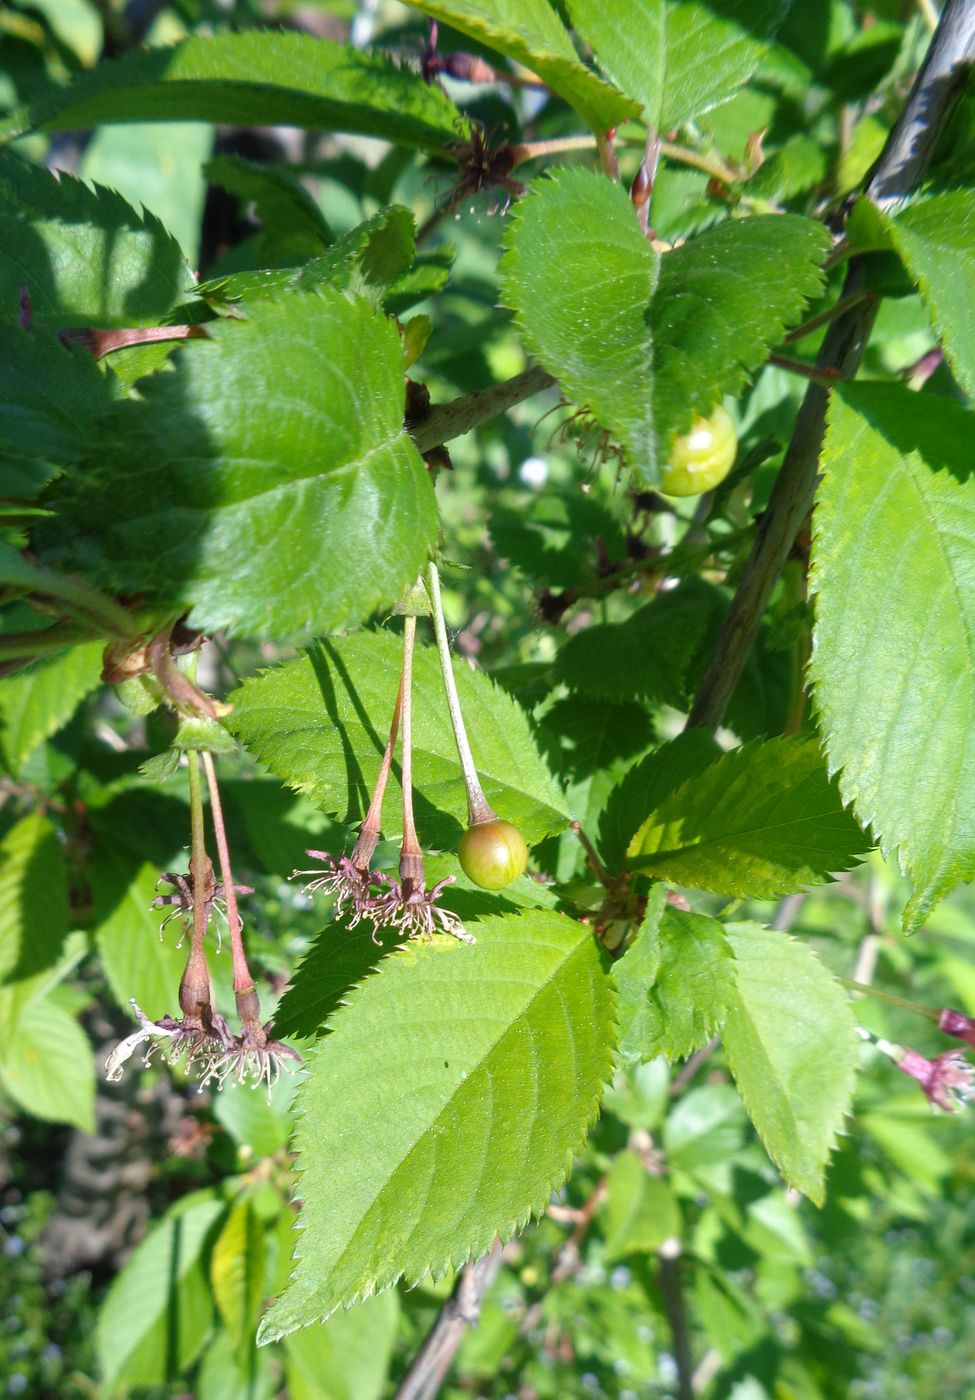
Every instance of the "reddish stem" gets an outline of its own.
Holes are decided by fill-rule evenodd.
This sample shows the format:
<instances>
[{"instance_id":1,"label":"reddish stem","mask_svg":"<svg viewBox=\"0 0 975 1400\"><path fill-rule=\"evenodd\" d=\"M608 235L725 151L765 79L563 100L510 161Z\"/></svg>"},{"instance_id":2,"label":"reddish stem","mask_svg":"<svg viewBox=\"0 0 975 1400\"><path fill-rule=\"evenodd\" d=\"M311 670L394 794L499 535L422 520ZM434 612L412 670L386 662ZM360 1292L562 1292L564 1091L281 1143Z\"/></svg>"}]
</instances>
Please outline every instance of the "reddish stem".
<instances>
[{"instance_id":1,"label":"reddish stem","mask_svg":"<svg viewBox=\"0 0 975 1400\"><path fill-rule=\"evenodd\" d=\"M210 752L204 750L201 755L209 791L212 818L219 858L230 933L233 964L233 988L236 995L253 990L254 984L247 962L242 939L242 921L239 914L221 801L213 759Z\"/></svg>"}]
</instances>

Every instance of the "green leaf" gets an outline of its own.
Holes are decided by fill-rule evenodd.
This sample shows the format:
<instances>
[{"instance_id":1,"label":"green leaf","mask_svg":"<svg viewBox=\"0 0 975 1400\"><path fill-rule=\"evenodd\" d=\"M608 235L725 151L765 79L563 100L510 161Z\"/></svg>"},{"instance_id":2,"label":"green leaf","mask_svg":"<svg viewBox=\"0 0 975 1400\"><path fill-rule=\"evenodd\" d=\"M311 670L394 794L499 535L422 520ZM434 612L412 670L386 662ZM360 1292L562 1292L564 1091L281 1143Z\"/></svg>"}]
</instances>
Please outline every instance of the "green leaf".
<instances>
[{"instance_id":1,"label":"green leaf","mask_svg":"<svg viewBox=\"0 0 975 1400\"><path fill-rule=\"evenodd\" d=\"M613 994L590 931L559 915L539 911L479 922L474 946L441 939L395 952L348 1000L314 1055L304 1086L297 1143L301 1161L302 1228L293 1283L262 1325L260 1340L272 1341L394 1283L402 1275L410 1284L487 1251L497 1235L506 1240L546 1203L563 1180L591 1122L611 1065Z\"/></svg>"},{"instance_id":2,"label":"green leaf","mask_svg":"<svg viewBox=\"0 0 975 1400\"><path fill-rule=\"evenodd\" d=\"M58 523L46 534L48 548L120 587L149 592L160 606L190 608L189 626L205 630L290 632L301 628L330 629L358 620L379 606L389 605L418 574L436 534L436 511L432 485L414 444L403 429L403 354L395 326L365 304L331 291L252 308L247 322L219 321L207 327L213 343L196 341L180 354L177 370L144 381L141 400L121 405L107 423L104 458L61 494Z\"/></svg>"},{"instance_id":3,"label":"green leaf","mask_svg":"<svg viewBox=\"0 0 975 1400\"><path fill-rule=\"evenodd\" d=\"M915 887L904 914L904 929L911 931L923 924L934 904L960 882L975 879L975 800L971 775L975 766L975 585L970 564L975 537L975 484L971 476L972 414L946 399L915 393L899 386L865 385L845 388L833 398L815 512L812 581L817 598L811 674L830 770L839 770L840 791L865 828L870 828L886 850L897 847L901 869Z\"/></svg>"},{"instance_id":4,"label":"green leaf","mask_svg":"<svg viewBox=\"0 0 975 1400\"><path fill-rule=\"evenodd\" d=\"M332 232L318 205L296 176L285 168L264 164L231 154L222 154L207 162L203 169L208 182L219 186L246 202L252 202L263 227L257 242L257 257L265 264L300 262L318 253L334 241Z\"/></svg>"},{"instance_id":5,"label":"green leaf","mask_svg":"<svg viewBox=\"0 0 975 1400\"><path fill-rule=\"evenodd\" d=\"M514 60L536 74L546 85L565 99L599 133L604 133L621 121L639 114L639 105L612 88L581 63L567 33L548 0L447 0L446 4L431 0L408 0L416 9Z\"/></svg>"},{"instance_id":6,"label":"green leaf","mask_svg":"<svg viewBox=\"0 0 975 1400\"><path fill-rule=\"evenodd\" d=\"M7 984L23 981L56 965L68 933L69 915L67 877L63 852L53 827L41 813L37 812L26 817L9 829L0 844L0 982Z\"/></svg>"},{"instance_id":7,"label":"green leaf","mask_svg":"<svg viewBox=\"0 0 975 1400\"><path fill-rule=\"evenodd\" d=\"M193 279L177 243L152 214L136 211L114 190L90 186L65 173L58 178L42 167L29 165L0 150L0 319L14 325L19 315L21 287L28 288L32 320L59 328L93 326L138 326L158 323L183 301Z\"/></svg>"},{"instance_id":8,"label":"green leaf","mask_svg":"<svg viewBox=\"0 0 975 1400\"><path fill-rule=\"evenodd\" d=\"M47 659L37 661L14 676L0 680L0 758L7 771L16 775L37 745L58 731L71 717L81 700L100 683L103 644L93 643L76 647Z\"/></svg>"},{"instance_id":9,"label":"green leaf","mask_svg":"<svg viewBox=\"0 0 975 1400\"><path fill-rule=\"evenodd\" d=\"M390 1365L400 1313L400 1302L396 1292L387 1292L364 1301L351 1310L335 1313L325 1324L306 1328L287 1337L285 1341L286 1370L290 1400L380 1400Z\"/></svg>"},{"instance_id":10,"label":"green leaf","mask_svg":"<svg viewBox=\"0 0 975 1400\"><path fill-rule=\"evenodd\" d=\"M710 730L694 728L684 732L633 766L610 795L599 821L599 853L612 874L623 868L629 844L648 811L657 808L672 791L713 764L723 753Z\"/></svg>"},{"instance_id":11,"label":"green leaf","mask_svg":"<svg viewBox=\"0 0 975 1400\"><path fill-rule=\"evenodd\" d=\"M664 887L659 885L653 888L643 921L634 941L613 969L619 999L620 1021L620 1051L624 1059L647 1062L662 1054L671 1060L686 1057L705 1043L721 1026L735 980L734 958L720 922L704 915L684 912L667 905Z\"/></svg>"},{"instance_id":12,"label":"green leaf","mask_svg":"<svg viewBox=\"0 0 975 1400\"><path fill-rule=\"evenodd\" d=\"M33 498L57 469L75 464L89 447L98 415L107 411L115 398L120 396L118 380L101 372L91 357L79 349L72 350L62 345L55 335L40 326L28 332L19 327L0 325L0 488L6 497Z\"/></svg>"},{"instance_id":13,"label":"green leaf","mask_svg":"<svg viewBox=\"0 0 975 1400\"><path fill-rule=\"evenodd\" d=\"M31 1003L22 1010L13 1031L5 1039L0 1055L0 1085L23 1110L37 1118L71 1125L86 1133L94 1132L95 1067L90 1041L74 1017L53 1002L43 999Z\"/></svg>"},{"instance_id":14,"label":"green leaf","mask_svg":"<svg viewBox=\"0 0 975 1400\"><path fill-rule=\"evenodd\" d=\"M279 777L346 824L363 818L378 772L398 690L402 656L402 640L389 632L374 632L321 643L306 656L245 683L233 696L235 708L229 722L247 748ZM454 661L454 672L476 764L488 800L501 817L519 826L530 845L563 828L569 822L563 800L535 747L526 715L509 695L459 659ZM446 705L436 647L417 646L414 658L413 717L413 775L418 833L425 844L439 848L453 847L466 827L467 798ZM401 833L402 798L395 764L383 805L383 830L388 836Z\"/></svg>"},{"instance_id":15,"label":"green leaf","mask_svg":"<svg viewBox=\"0 0 975 1400\"><path fill-rule=\"evenodd\" d=\"M680 1234L681 1218L678 1203L669 1184L659 1176L651 1176L643 1162L634 1151L625 1150L617 1154L608 1173L605 1215L605 1259L608 1264L634 1253L656 1252L665 1241Z\"/></svg>"},{"instance_id":16,"label":"green leaf","mask_svg":"<svg viewBox=\"0 0 975 1400\"><path fill-rule=\"evenodd\" d=\"M303 34L254 31L190 37L175 46L144 49L100 65L66 85L49 85L0 125L0 139L10 139L34 128L55 131L86 128L109 122L154 121L199 121L249 125L289 125L318 130L340 130L384 138L401 145L423 149L441 149L464 134L464 124L456 109L437 84L427 84L417 73L382 56Z\"/></svg>"},{"instance_id":17,"label":"green leaf","mask_svg":"<svg viewBox=\"0 0 975 1400\"><path fill-rule=\"evenodd\" d=\"M557 673L573 691L602 701L649 700L688 710L712 654L718 631L727 611L729 599L724 591L694 576L662 593L621 622L596 624L574 634L559 651L556 661ZM768 624L762 629L728 708L727 723L743 740L782 730L790 680L786 653L775 649L775 636Z\"/></svg>"},{"instance_id":18,"label":"green leaf","mask_svg":"<svg viewBox=\"0 0 975 1400\"><path fill-rule=\"evenodd\" d=\"M540 728L562 751L557 770L580 781L598 771L611 768L646 749L651 741L653 733L652 721L646 709L636 703L612 704L572 694L557 701L544 715Z\"/></svg>"},{"instance_id":19,"label":"green leaf","mask_svg":"<svg viewBox=\"0 0 975 1400\"><path fill-rule=\"evenodd\" d=\"M663 1144L670 1164L688 1171L726 1161L743 1147L747 1124L740 1097L729 1084L708 1084L682 1095L667 1117L663 1132Z\"/></svg>"},{"instance_id":20,"label":"green leaf","mask_svg":"<svg viewBox=\"0 0 975 1400\"><path fill-rule=\"evenodd\" d=\"M278 298L291 292L316 291L328 285L375 299L405 276L412 264L415 251L415 225L412 213L402 206L391 204L337 239L326 252L308 261L301 267L237 272L199 285L197 293L212 302L229 304L254 298Z\"/></svg>"},{"instance_id":21,"label":"green leaf","mask_svg":"<svg viewBox=\"0 0 975 1400\"><path fill-rule=\"evenodd\" d=\"M965 189L922 199L889 218L889 229L893 243L919 288L933 325L956 377L970 399L975 397L975 348L972 337L972 327L975 322L975 190Z\"/></svg>"},{"instance_id":22,"label":"green leaf","mask_svg":"<svg viewBox=\"0 0 975 1400\"><path fill-rule=\"evenodd\" d=\"M572 167L535 181L512 215L502 267L504 300L515 312L527 347L559 381L565 393L590 411L624 448L629 466L648 484L657 484L673 437L687 429L694 414L708 414L723 395L736 393L823 282L818 266L830 243L823 225L797 216L760 216L727 222L659 257L639 229L626 189L590 171Z\"/></svg>"},{"instance_id":23,"label":"green leaf","mask_svg":"<svg viewBox=\"0 0 975 1400\"><path fill-rule=\"evenodd\" d=\"M619 89L642 103L644 120L656 131L670 131L725 101L747 82L762 59L791 0L693 0L689 3L668 3L664 0L630 0L623 6L611 6L596 0L566 0L575 29L595 51L597 61Z\"/></svg>"},{"instance_id":24,"label":"green leaf","mask_svg":"<svg viewBox=\"0 0 975 1400\"><path fill-rule=\"evenodd\" d=\"M154 1386L176 1379L198 1354L210 1330L213 1317L210 1283L203 1257L207 1241L225 1208L223 1202L209 1200L171 1211L136 1250L113 1281L99 1313L94 1339L105 1394L112 1397L120 1387Z\"/></svg>"},{"instance_id":25,"label":"green leaf","mask_svg":"<svg viewBox=\"0 0 975 1400\"><path fill-rule=\"evenodd\" d=\"M128 1013L130 999L134 999L151 1020L167 1014L178 1014L178 988L189 950L177 948L183 925L175 919L162 935L159 931L167 910L149 908L158 892L159 869L140 861L134 851L116 845L110 834L106 833L90 869L95 937L107 981L119 1005Z\"/></svg>"},{"instance_id":26,"label":"green leaf","mask_svg":"<svg viewBox=\"0 0 975 1400\"><path fill-rule=\"evenodd\" d=\"M279 1037L315 1037L354 987L375 970L394 942L391 931L373 931L368 924L351 929L339 924L331 924L320 933L294 972L291 983L274 1013L275 1035Z\"/></svg>"},{"instance_id":27,"label":"green leaf","mask_svg":"<svg viewBox=\"0 0 975 1400\"><path fill-rule=\"evenodd\" d=\"M231 1077L214 1098L213 1112L218 1121L240 1146L247 1148L257 1158L272 1157L287 1145L292 1125L290 1106L298 1083L293 1075L284 1074L271 1086L269 1103L267 1094L253 1091L251 1084L239 1084ZM275 1014L274 1023L276 1039L284 1036Z\"/></svg>"},{"instance_id":28,"label":"green leaf","mask_svg":"<svg viewBox=\"0 0 975 1400\"><path fill-rule=\"evenodd\" d=\"M728 924L725 929L737 962L737 983L730 1000L722 1035L729 1064L750 1116L768 1152L788 1184L800 1190L818 1205L823 1200L825 1166L852 1100L859 1048L854 1019L845 993L809 948L784 934L753 923Z\"/></svg>"},{"instance_id":29,"label":"green leaf","mask_svg":"<svg viewBox=\"0 0 975 1400\"><path fill-rule=\"evenodd\" d=\"M249 1350L260 1313L264 1294L266 1251L263 1226L249 1199L243 1198L231 1211L214 1243L210 1261L210 1277L217 1309L224 1325L237 1347Z\"/></svg>"},{"instance_id":30,"label":"green leaf","mask_svg":"<svg viewBox=\"0 0 975 1400\"><path fill-rule=\"evenodd\" d=\"M842 808L835 780L829 779L815 740L780 738L732 750L668 795L645 820L628 847L629 866L660 878L728 895L771 898L829 880L831 872L848 869L867 844L855 821Z\"/></svg>"}]
</instances>

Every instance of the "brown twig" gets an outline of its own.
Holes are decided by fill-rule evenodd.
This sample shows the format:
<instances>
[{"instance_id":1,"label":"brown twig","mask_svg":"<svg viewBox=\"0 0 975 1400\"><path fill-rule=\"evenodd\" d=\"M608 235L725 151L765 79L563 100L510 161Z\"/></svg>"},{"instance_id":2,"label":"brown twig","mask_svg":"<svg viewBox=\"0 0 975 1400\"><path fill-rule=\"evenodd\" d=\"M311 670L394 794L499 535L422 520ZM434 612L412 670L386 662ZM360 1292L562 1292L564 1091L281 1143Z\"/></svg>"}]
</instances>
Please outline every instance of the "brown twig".
<instances>
[{"instance_id":1,"label":"brown twig","mask_svg":"<svg viewBox=\"0 0 975 1400\"><path fill-rule=\"evenodd\" d=\"M477 1324L483 1299L497 1275L501 1262L501 1244L498 1240L490 1252L461 1270L451 1296L442 1308L431 1330L395 1393L394 1400L430 1400L438 1393L468 1328Z\"/></svg>"},{"instance_id":2,"label":"brown twig","mask_svg":"<svg viewBox=\"0 0 975 1400\"><path fill-rule=\"evenodd\" d=\"M468 432L481 423L506 411L517 404L555 384L555 378L537 364L504 382L433 407L411 432L420 454L428 454L434 447Z\"/></svg>"}]
</instances>

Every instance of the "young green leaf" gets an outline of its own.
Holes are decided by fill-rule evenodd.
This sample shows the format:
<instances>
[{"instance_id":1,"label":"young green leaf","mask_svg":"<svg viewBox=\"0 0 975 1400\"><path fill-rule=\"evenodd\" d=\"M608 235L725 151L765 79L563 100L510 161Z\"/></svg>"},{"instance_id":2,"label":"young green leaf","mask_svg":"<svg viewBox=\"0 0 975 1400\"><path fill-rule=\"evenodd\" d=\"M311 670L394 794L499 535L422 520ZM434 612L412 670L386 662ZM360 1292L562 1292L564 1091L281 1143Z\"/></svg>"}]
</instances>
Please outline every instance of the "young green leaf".
<instances>
[{"instance_id":1,"label":"young green leaf","mask_svg":"<svg viewBox=\"0 0 975 1400\"><path fill-rule=\"evenodd\" d=\"M388 632L374 632L321 643L306 656L245 683L233 697L235 708L230 723L246 747L278 776L345 823L364 817L382 757L398 690L402 651L401 639ZM475 760L486 796L500 817L518 826L530 845L563 828L569 822L563 800L535 746L526 716L514 700L485 676L456 659L454 671ZM453 847L466 827L467 798L445 700L437 653L433 646L419 646L415 651L413 683L413 754L417 828L423 842L435 847ZM393 767L383 807L383 831L388 835L400 834L403 813L397 766Z\"/></svg>"},{"instance_id":2,"label":"young green leaf","mask_svg":"<svg viewBox=\"0 0 975 1400\"><path fill-rule=\"evenodd\" d=\"M201 121L255 125L290 125L312 129L355 132L422 149L442 149L463 134L464 125L458 111L437 84L426 84L419 74L383 56L305 34L254 30L190 37L173 46L141 49L79 75L70 83L45 86L0 126L0 140L9 140L30 130L56 131L86 128L108 122L157 121Z\"/></svg>"},{"instance_id":3,"label":"young green leaf","mask_svg":"<svg viewBox=\"0 0 975 1400\"><path fill-rule=\"evenodd\" d=\"M797 216L760 216L727 222L659 257L640 231L624 188L584 169L564 169L536 181L511 218L503 266L505 303L514 310L528 348L559 381L567 395L588 409L626 450L628 464L647 484L657 484L673 437L687 430L694 415L707 414L723 395L737 392L823 281L818 266L830 243L823 225Z\"/></svg>"},{"instance_id":4,"label":"young green leaf","mask_svg":"<svg viewBox=\"0 0 975 1400\"><path fill-rule=\"evenodd\" d=\"M569 36L548 0L443 0L408 0L414 8L512 59L535 74L549 87L565 99L598 133L604 133L621 121L639 114L638 104L611 87L583 65L573 47Z\"/></svg>"},{"instance_id":5,"label":"young green leaf","mask_svg":"<svg viewBox=\"0 0 975 1400\"><path fill-rule=\"evenodd\" d=\"M538 911L479 922L474 946L441 939L401 949L351 995L315 1054L302 1090L298 1139L303 1207L295 1279L262 1326L261 1341L274 1341L404 1277L411 1283L485 1252L498 1235L504 1240L544 1206L565 1175L595 1113L612 1058L613 994L590 931L561 916Z\"/></svg>"},{"instance_id":6,"label":"young green leaf","mask_svg":"<svg viewBox=\"0 0 975 1400\"><path fill-rule=\"evenodd\" d=\"M816 741L797 738L781 738L734 749L669 793L639 828L628 849L629 867L662 878L728 895L770 898L828 880L831 872L848 869L868 845L855 821L843 810L835 780L829 779Z\"/></svg>"},{"instance_id":7,"label":"young green leaf","mask_svg":"<svg viewBox=\"0 0 975 1400\"><path fill-rule=\"evenodd\" d=\"M136 211L115 191L85 183L64 173L58 178L41 167L28 165L4 150L0 155L0 320L14 324L20 313L22 287L28 288L32 321L60 328L136 326L159 323L183 301L194 280L178 244L152 213Z\"/></svg>"},{"instance_id":8,"label":"young green leaf","mask_svg":"<svg viewBox=\"0 0 975 1400\"><path fill-rule=\"evenodd\" d=\"M213 1323L213 1302L205 1260L206 1247L225 1208L224 1202L198 1199L180 1202L137 1248L110 1287L98 1317L94 1341L105 1394L116 1394L119 1387L159 1386L175 1379L200 1351Z\"/></svg>"},{"instance_id":9,"label":"young green leaf","mask_svg":"<svg viewBox=\"0 0 975 1400\"><path fill-rule=\"evenodd\" d=\"M577 32L592 47L599 65L622 91L642 103L644 119L655 132L669 131L724 102L746 83L761 60L791 0L710 0L710 4L694 0L671 3L666 0L629 0L622 6L607 5L604 0L568 0L569 12Z\"/></svg>"},{"instance_id":10,"label":"young green leaf","mask_svg":"<svg viewBox=\"0 0 975 1400\"><path fill-rule=\"evenodd\" d=\"M300 266L244 271L229 274L198 285L197 292L208 301L229 304L254 298L278 298L291 292L314 291L328 285L376 299L403 277L412 264L415 251L415 227L412 213L400 205L392 205L380 211L339 238L323 253Z\"/></svg>"},{"instance_id":11,"label":"young green leaf","mask_svg":"<svg viewBox=\"0 0 975 1400\"><path fill-rule=\"evenodd\" d=\"M704 915L684 912L668 905L662 884L652 890L643 922L633 943L612 968L619 998L620 1026L619 1046L624 1059L646 1062L662 1054L671 1060L686 1057L701 1046L720 1028L735 980L734 958L720 922Z\"/></svg>"},{"instance_id":12,"label":"young green leaf","mask_svg":"<svg viewBox=\"0 0 975 1400\"><path fill-rule=\"evenodd\" d=\"M0 760L8 772L16 775L39 743L58 731L72 716L82 699L98 685L101 673L103 647L100 642L75 647L35 663L12 677L5 678L0 686Z\"/></svg>"},{"instance_id":13,"label":"young green leaf","mask_svg":"<svg viewBox=\"0 0 975 1400\"><path fill-rule=\"evenodd\" d=\"M420 456L403 428L403 356L395 326L367 305L331 290L254 307L246 323L219 320L207 327L212 342L195 341L181 355L176 371L145 381L141 400L120 405L107 422L104 458L60 496L58 524L45 535L49 553L64 556L122 587L150 593L161 606L190 608L189 625L207 630L290 632L300 628L333 629L392 602L417 575L435 538L436 512L433 490Z\"/></svg>"},{"instance_id":14,"label":"young green leaf","mask_svg":"<svg viewBox=\"0 0 975 1400\"><path fill-rule=\"evenodd\" d=\"M20 1013L14 1030L4 1040L0 1055L0 1085L21 1108L33 1116L55 1122L70 1124L86 1134L94 1131L95 1066L91 1045L87 1036L73 1016L48 998L29 1003Z\"/></svg>"},{"instance_id":15,"label":"young green leaf","mask_svg":"<svg viewBox=\"0 0 975 1400\"><path fill-rule=\"evenodd\" d=\"M949 400L924 396L899 386L863 385L843 389L832 402L814 523L812 581L816 596L816 623L811 674L831 771L838 771L841 794L887 849L897 847L901 869L915 885L903 919L908 932L922 925L933 906L960 882L975 879L975 808L970 774L975 764L975 690L975 589L970 562L975 539L975 483L971 475L972 414Z\"/></svg>"},{"instance_id":16,"label":"young green leaf","mask_svg":"<svg viewBox=\"0 0 975 1400\"><path fill-rule=\"evenodd\" d=\"M818 1204L822 1203L825 1166L852 1099L859 1044L847 996L809 948L784 934L751 922L725 926L738 966L736 986L732 992L722 1032L726 1055L748 1112L766 1148L788 1184L796 1187Z\"/></svg>"}]
</instances>

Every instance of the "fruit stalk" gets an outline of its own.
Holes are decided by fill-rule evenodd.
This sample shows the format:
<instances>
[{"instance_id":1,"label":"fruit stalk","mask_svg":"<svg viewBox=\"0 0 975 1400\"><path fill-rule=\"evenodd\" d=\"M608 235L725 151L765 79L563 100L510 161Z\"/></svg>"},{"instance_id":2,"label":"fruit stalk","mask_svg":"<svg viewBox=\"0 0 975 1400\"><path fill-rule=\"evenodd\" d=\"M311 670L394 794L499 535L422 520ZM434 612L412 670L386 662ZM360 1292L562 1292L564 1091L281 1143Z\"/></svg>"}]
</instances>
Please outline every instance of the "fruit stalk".
<instances>
[{"instance_id":1,"label":"fruit stalk","mask_svg":"<svg viewBox=\"0 0 975 1400\"><path fill-rule=\"evenodd\" d=\"M497 816L486 799L478 777L468 739L452 668L441 595L439 573L436 564L430 561L425 579L431 603L434 627L450 717L466 788L468 803L468 824L472 826L497 820Z\"/></svg>"},{"instance_id":2,"label":"fruit stalk","mask_svg":"<svg viewBox=\"0 0 975 1400\"><path fill-rule=\"evenodd\" d=\"M247 961L242 938L242 922L237 908L236 893L217 778L212 754L204 749L201 755L208 786L212 817L226 902L233 963L233 986L238 1012L246 1031L262 1035L257 994Z\"/></svg>"}]
</instances>

